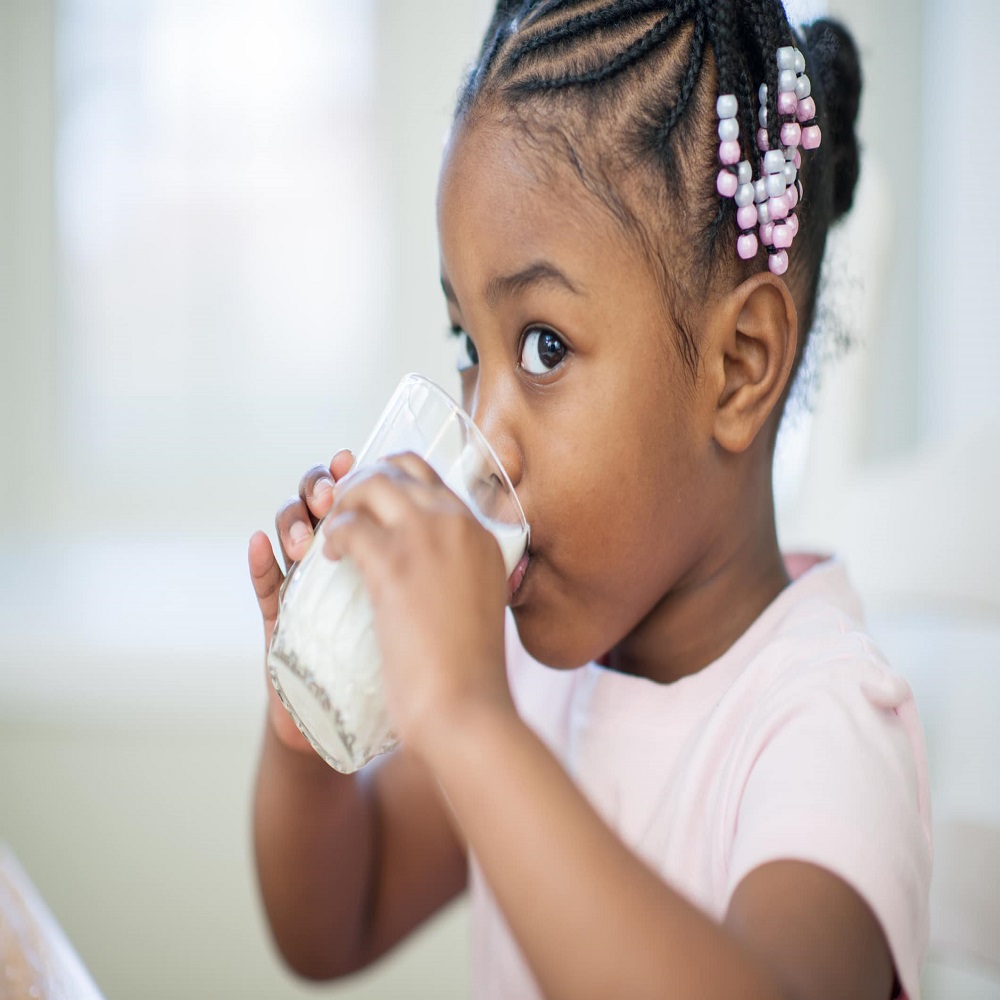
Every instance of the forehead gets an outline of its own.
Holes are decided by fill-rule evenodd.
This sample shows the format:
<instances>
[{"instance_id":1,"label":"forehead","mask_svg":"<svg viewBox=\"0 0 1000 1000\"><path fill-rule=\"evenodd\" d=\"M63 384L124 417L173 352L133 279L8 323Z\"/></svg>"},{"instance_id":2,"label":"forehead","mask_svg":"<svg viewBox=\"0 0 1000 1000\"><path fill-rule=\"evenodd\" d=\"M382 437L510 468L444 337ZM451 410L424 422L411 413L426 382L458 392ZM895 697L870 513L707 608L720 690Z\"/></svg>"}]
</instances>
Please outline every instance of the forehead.
<instances>
[{"instance_id":1,"label":"forehead","mask_svg":"<svg viewBox=\"0 0 1000 1000\"><path fill-rule=\"evenodd\" d=\"M447 145L438 188L438 224L444 275L458 282L460 272L471 267L507 273L528 259L555 258L582 273L606 266L611 259L620 262L629 259L634 268L637 251L605 205L588 190L570 164L554 151L528 146L521 134L509 127L481 123L471 126L458 124Z\"/></svg>"}]
</instances>

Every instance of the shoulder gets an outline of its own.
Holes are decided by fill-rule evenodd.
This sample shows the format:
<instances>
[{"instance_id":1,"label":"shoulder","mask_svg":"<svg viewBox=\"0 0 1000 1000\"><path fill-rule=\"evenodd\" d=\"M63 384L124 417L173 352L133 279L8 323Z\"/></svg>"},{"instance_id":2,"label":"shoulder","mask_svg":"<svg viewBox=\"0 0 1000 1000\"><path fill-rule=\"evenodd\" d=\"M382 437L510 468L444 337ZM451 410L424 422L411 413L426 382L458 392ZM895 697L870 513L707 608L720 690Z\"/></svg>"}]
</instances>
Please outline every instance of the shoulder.
<instances>
[{"instance_id":1,"label":"shoulder","mask_svg":"<svg viewBox=\"0 0 1000 1000\"><path fill-rule=\"evenodd\" d=\"M857 600L841 567L831 567L787 602L786 612L725 697L734 700L729 709L741 712L740 742L732 782L726 790L732 823L727 860L729 894L754 870L773 861L805 861L835 874L867 903L884 931L905 985L911 988L926 947L931 854L929 785L923 734L909 683L893 671L865 629Z\"/></svg>"}]
</instances>

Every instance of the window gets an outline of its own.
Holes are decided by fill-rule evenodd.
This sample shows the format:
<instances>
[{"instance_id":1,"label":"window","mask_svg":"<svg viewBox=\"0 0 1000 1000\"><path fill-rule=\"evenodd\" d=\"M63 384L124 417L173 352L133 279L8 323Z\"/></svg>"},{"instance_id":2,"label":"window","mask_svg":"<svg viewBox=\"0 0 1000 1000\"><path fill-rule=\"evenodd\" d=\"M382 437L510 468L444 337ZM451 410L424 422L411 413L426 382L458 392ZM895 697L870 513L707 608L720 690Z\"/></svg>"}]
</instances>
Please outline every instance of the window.
<instances>
[{"instance_id":1,"label":"window","mask_svg":"<svg viewBox=\"0 0 1000 1000\"><path fill-rule=\"evenodd\" d=\"M186 526L206 517L206 497L225 492L230 513L252 485L262 451L273 453L304 434L317 434L318 458L332 447L330 434L359 436L343 426L379 354L382 328L376 285L383 240L373 151L375 52L374 5L346 0L246 0L238 5L186 0L63 0L57 7L56 181L59 285L57 441L79 516L115 530L166 515ZM274 464L266 488L274 490Z\"/></svg>"}]
</instances>

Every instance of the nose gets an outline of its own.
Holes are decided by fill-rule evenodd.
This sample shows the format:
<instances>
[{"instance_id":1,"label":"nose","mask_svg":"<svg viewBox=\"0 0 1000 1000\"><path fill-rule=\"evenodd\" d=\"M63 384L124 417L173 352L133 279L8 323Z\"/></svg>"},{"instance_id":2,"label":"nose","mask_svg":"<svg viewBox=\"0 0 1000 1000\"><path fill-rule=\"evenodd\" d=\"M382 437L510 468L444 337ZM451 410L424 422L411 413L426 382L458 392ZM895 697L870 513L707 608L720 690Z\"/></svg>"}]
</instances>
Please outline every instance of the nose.
<instances>
[{"instance_id":1,"label":"nose","mask_svg":"<svg viewBox=\"0 0 1000 1000\"><path fill-rule=\"evenodd\" d=\"M474 394L470 411L474 421L491 445L515 489L519 486L523 475L524 459L516 430L514 400L506 391L497 386L487 386L481 377Z\"/></svg>"}]
</instances>

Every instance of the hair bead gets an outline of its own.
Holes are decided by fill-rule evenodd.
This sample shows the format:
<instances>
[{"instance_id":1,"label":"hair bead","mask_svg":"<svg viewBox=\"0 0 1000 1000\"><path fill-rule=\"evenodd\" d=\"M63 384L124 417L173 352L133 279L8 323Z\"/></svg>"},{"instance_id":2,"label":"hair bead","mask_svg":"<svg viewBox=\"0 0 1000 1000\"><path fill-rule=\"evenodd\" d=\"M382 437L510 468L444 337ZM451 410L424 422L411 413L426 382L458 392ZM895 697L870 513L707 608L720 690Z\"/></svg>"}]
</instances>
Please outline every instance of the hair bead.
<instances>
[{"instance_id":1,"label":"hair bead","mask_svg":"<svg viewBox=\"0 0 1000 1000\"><path fill-rule=\"evenodd\" d=\"M787 271L788 267L788 256L786 250L781 250L777 252L769 254L769 267L772 273L778 276L784 275Z\"/></svg>"},{"instance_id":2,"label":"hair bead","mask_svg":"<svg viewBox=\"0 0 1000 1000\"><path fill-rule=\"evenodd\" d=\"M791 247L793 241L794 235L790 226L784 223L775 226L773 233L773 245L780 249L786 249Z\"/></svg>"},{"instance_id":3,"label":"hair bead","mask_svg":"<svg viewBox=\"0 0 1000 1000\"><path fill-rule=\"evenodd\" d=\"M735 118L738 111L738 104L736 96L731 94L718 96L716 107L718 119L724 119Z\"/></svg>"},{"instance_id":4,"label":"hair bead","mask_svg":"<svg viewBox=\"0 0 1000 1000\"><path fill-rule=\"evenodd\" d=\"M754 205L755 195L754 186L749 183L739 185L734 197L738 208L742 208Z\"/></svg>"},{"instance_id":5,"label":"hair bead","mask_svg":"<svg viewBox=\"0 0 1000 1000\"><path fill-rule=\"evenodd\" d=\"M794 71L795 67L795 48L791 46L785 46L778 49L776 55L776 59L779 70L789 70Z\"/></svg>"},{"instance_id":6,"label":"hair bead","mask_svg":"<svg viewBox=\"0 0 1000 1000\"><path fill-rule=\"evenodd\" d=\"M736 194L738 187L738 181L736 176L728 170L723 169L719 171L716 185L718 193L723 197L730 198Z\"/></svg>"},{"instance_id":7,"label":"hair bead","mask_svg":"<svg viewBox=\"0 0 1000 1000\"><path fill-rule=\"evenodd\" d=\"M784 194L787 186L783 170L772 174L768 174L765 180L767 193L770 198L778 197Z\"/></svg>"},{"instance_id":8,"label":"hair bead","mask_svg":"<svg viewBox=\"0 0 1000 1000\"><path fill-rule=\"evenodd\" d=\"M758 243L757 236L752 233L743 233L738 237L737 244L737 251L740 258L744 260L749 260L754 258L758 251Z\"/></svg>"},{"instance_id":9,"label":"hair bead","mask_svg":"<svg viewBox=\"0 0 1000 1000\"><path fill-rule=\"evenodd\" d=\"M804 149L811 150L818 148L821 144L822 139L822 135L820 127L814 124L804 128L802 134L802 140L801 144Z\"/></svg>"},{"instance_id":10,"label":"hair bead","mask_svg":"<svg viewBox=\"0 0 1000 1000\"><path fill-rule=\"evenodd\" d=\"M718 135L721 142L732 141L737 140L739 133L739 126L735 117L720 119L718 127Z\"/></svg>"},{"instance_id":11,"label":"hair bead","mask_svg":"<svg viewBox=\"0 0 1000 1000\"><path fill-rule=\"evenodd\" d=\"M737 221L738 227L742 230L749 230L758 224L758 213L756 204L749 204L739 208L737 214Z\"/></svg>"},{"instance_id":12,"label":"hair bead","mask_svg":"<svg viewBox=\"0 0 1000 1000\"><path fill-rule=\"evenodd\" d=\"M780 135L782 144L789 147L796 147L800 144L801 138L801 126L796 122L788 122L781 126Z\"/></svg>"},{"instance_id":13,"label":"hair bead","mask_svg":"<svg viewBox=\"0 0 1000 1000\"><path fill-rule=\"evenodd\" d=\"M797 107L797 98L794 91L780 92L777 101L777 108L780 115L792 115L796 113Z\"/></svg>"},{"instance_id":14,"label":"hair bead","mask_svg":"<svg viewBox=\"0 0 1000 1000\"><path fill-rule=\"evenodd\" d=\"M778 221L786 219L791 209L787 195L783 194L781 196L771 197L768 202L770 217L772 221Z\"/></svg>"}]
</instances>

